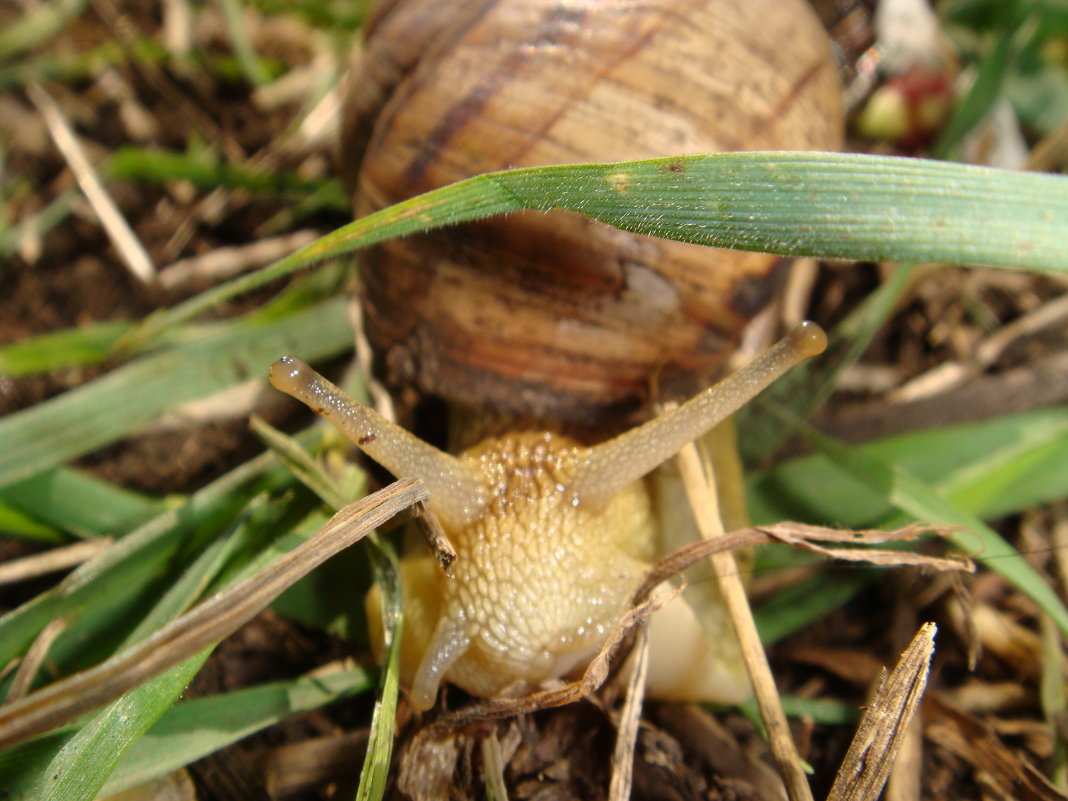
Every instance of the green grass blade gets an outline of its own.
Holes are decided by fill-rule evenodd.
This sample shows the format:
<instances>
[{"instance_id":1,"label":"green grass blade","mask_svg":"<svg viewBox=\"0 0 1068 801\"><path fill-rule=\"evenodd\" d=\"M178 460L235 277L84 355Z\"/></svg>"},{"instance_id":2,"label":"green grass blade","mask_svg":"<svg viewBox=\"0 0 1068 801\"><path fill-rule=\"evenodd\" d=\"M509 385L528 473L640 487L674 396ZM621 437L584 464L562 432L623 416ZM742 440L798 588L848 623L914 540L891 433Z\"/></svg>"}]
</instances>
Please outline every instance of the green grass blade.
<instances>
[{"instance_id":1,"label":"green grass blade","mask_svg":"<svg viewBox=\"0 0 1068 801\"><path fill-rule=\"evenodd\" d=\"M958 531L950 531L945 535L967 554L971 555L1035 602L1056 624L1063 634L1068 635L1068 609L1031 565L992 529L975 516L953 504L924 482L904 469L870 458L857 449L848 447L812 429L805 428L804 435L833 461L845 480L858 483L885 496L888 501L915 519L959 527Z\"/></svg>"},{"instance_id":2,"label":"green grass blade","mask_svg":"<svg viewBox=\"0 0 1068 801\"><path fill-rule=\"evenodd\" d=\"M0 374L12 377L17 377L59 369L95 364L104 360L120 337L132 327L132 323L120 322L107 322L63 331L0 347Z\"/></svg>"},{"instance_id":3,"label":"green grass blade","mask_svg":"<svg viewBox=\"0 0 1068 801\"><path fill-rule=\"evenodd\" d=\"M113 536L130 530L162 511L160 502L71 468L56 468L0 489L0 500L38 521L82 537Z\"/></svg>"},{"instance_id":4,"label":"green grass blade","mask_svg":"<svg viewBox=\"0 0 1068 801\"><path fill-rule=\"evenodd\" d=\"M151 679L93 715L64 745L44 769L38 782L38 797L44 801L90 801L95 798L118 762L130 747L178 698L212 650L207 649L169 670ZM132 645L175 618L200 597L214 576L218 574L245 533L245 527L241 525L232 530L230 535L211 544L148 613L137 628L127 639L126 646Z\"/></svg>"},{"instance_id":5,"label":"green grass blade","mask_svg":"<svg viewBox=\"0 0 1068 801\"><path fill-rule=\"evenodd\" d=\"M345 491L298 442L295 438L290 437L258 418L253 418L250 426L252 430L272 451L293 474L299 480L323 501L335 510L339 509L354 498L356 494ZM366 476L362 476L357 490L362 491Z\"/></svg>"},{"instance_id":6,"label":"green grass blade","mask_svg":"<svg viewBox=\"0 0 1068 801\"><path fill-rule=\"evenodd\" d=\"M0 420L0 487L20 481L121 438L153 420L162 411L186 401L207 396L254 376L266 376L266 367L280 355L290 351L300 352L305 358L314 359L340 352L351 344L351 328L343 311L347 299L339 297L285 318L251 325L230 324L208 339L143 357L75 390Z\"/></svg>"},{"instance_id":7,"label":"green grass blade","mask_svg":"<svg viewBox=\"0 0 1068 801\"><path fill-rule=\"evenodd\" d=\"M899 299L910 284L917 264L902 264L830 333L827 350L820 358L804 362L780 378L754 401L741 409L736 416L736 429L746 434L739 438L739 450L745 464L754 464L765 454L780 446L792 435L764 405L770 402L788 410L797 417L807 419L831 396L843 371L857 362L867 349L872 339L892 313Z\"/></svg>"},{"instance_id":8,"label":"green grass blade","mask_svg":"<svg viewBox=\"0 0 1068 801\"><path fill-rule=\"evenodd\" d=\"M1006 82L1021 51L1031 44L1038 26L1036 19L1022 25L1018 14L1006 12L1003 16L1003 22L997 41L981 61L978 71L967 92L954 107L952 114L931 149L934 158L947 159L956 157L961 141L980 124L1003 93Z\"/></svg>"},{"instance_id":9,"label":"green grass blade","mask_svg":"<svg viewBox=\"0 0 1068 801\"><path fill-rule=\"evenodd\" d=\"M129 534L97 557L82 565L51 590L0 618L0 665L5 665L24 650L49 620L64 616L76 617L104 597L127 590L131 584L140 586L160 574L166 562L185 541L190 533L217 520L226 520L239 513L258 483L287 483L291 480L288 472L280 469L272 455L264 454L231 471L192 495L177 507L168 509Z\"/></svg>"},{"instance_id":10,"label":"green grass blade","mask_svg":"<svg viewBox=\"0 0 1068 801\"><path fill-rule=\"evenodd\" d=\"M243 189L256 194L286 198L294 202L302 202L314 193L320 207L347 214L350 209L350 202L340 180L306 179L292 173L275 172L219 161L218 156L211 152L178 152L128 146L116 150L107 160L106 171L111 178L147 182L159 185L178 180L187 181L199 189L208 191L222 186Z\"/></svg>"},{"instance_id":11,"label":"green grass blade","mask_svg":"<svg viewBox=\"0 0 1068 801\"><path fill-rule=\"evenodd\" d=\"M243 4L238 0L221 0L220 5L234 55L246 79L254 86L261 86L270 81L271 76L255 51L245 25Z\"/></svg>"},{"instance_id":12,"label":"green grass blade","mask_svg":"<svg viewBox=\"0 0 1068 801\"><path fill-rule=\"evenodd\" d=\"M385 640L384 655L385 668L382 675L379 696L374 709L368 746L356 796L357 801L379 801L383 798L391 764L397 704L399 693L399 674L400 642L402 634L402 600L397 559L389 545L376 539L368 538L376 580L382 591L382 621Z\"/></svg>"},{"instance_id":13,"label":"green grass blade","mask_svg":"<svg viewBox=\"0 0 1068 801\"><path fill-rule=\"evenodd\" d=\"M1068 424L1057 430L1050 426L1031 432L1032 436L987 453L963 466L937 484L939 492L959 507L985 518L999 517L1068 496Z\"/></svg>"},{"instance_id":14,"label":"green grass blade","mask_svg":"<svg viewBox=\"0 0 1068 801\"><path fill-rule=\"evenodd\" d=\"M103 793L109 795L177 769L295 714L322 706L349 695L365 691L373 686L372 678L361 667L317 677L306 676L295 680L265 684L228 693L182 702L169 709L129 751L103 788Z\"/></svg>"},{"instance_id":15,"label":"green grass blade","mask_svg":"<svg viewBox=\"0 0 1068 801\"><path fill-rule=\"evenodd\" d=\"M524 209L569 209L628 231L701 244L789 255L884 261L940 261L1068 272L1068 178L914 159L848 154L789 152L757 152L690 156L621 163L527 168L478 176L420 195L350 223L261 271L237 279L147 319L127 343L144 340L229 298L312 264L395 237Z\"/></svg>"},{"instance_id":16,"label":"green grass blade","mask_svg":"<svg viewBox=\"0 0 1068 801\"><path fill-rule=\"evenodd\" d=\"M915 432L854 446L863 456L904 469L936 488L968 512L984 519L1014 513L1036 504L1047 503L1068 494L1068 407L1054 407L972 423ZM810 520L830 525L857 527L872 526L893 512L893 506L884 495L839 479L840 473L826 454L812 454L792 459L755 478L749 488L750 510L756 521L769 523L791 518Z\"/></svg>"},{"instance_id":17,"label":"green grass blade","mask_svg":"<svg viewBox=\"0 0 1068 801\"><path fill-rule=\"evenodd\" d=\"M33 517L0 501L0 533L5 536L47 544L61 544L67 542L68 538L60 531L50 526L43 524Z\"/></svg>"},{"instance_id":18,"label":"green grass blade","mask_svg":"<svg viewBox=\"0 0 1068 801\"><path fill-rule=\"evenodd\" d=\"M34 47L57 34L74 18L81 14L88 4L88 0L52 0L48 2L35 5L21 15L16 16L0 32L0 59L10 59Z\"/></svg>"},{"instance_id":19,"label":"green grass blade","mask_svg":"<svg viewBox=\"0 0 1068 801\"><path fill-rule=\"evenodd\" d=\"M833 581L829 581L826 575L817 575L804 580L780 592L754 610L754 617L763 644L771 645L806 627L816 620L842 607L858 594L877 574L874 570L852 569L836 574Z\"/></svg>"}]
</instances>

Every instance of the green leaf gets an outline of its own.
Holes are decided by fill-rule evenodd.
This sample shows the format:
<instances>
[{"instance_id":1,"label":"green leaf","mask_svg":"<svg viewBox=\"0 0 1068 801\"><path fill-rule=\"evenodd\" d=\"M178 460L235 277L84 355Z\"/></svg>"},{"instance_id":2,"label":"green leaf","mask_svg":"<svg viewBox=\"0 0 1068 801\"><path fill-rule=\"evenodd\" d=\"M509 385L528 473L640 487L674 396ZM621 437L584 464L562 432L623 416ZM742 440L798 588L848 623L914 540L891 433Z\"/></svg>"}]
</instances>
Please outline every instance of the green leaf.
<instances>
[{"instance_id":1,"label":"green leaf","mask_svg":"<svg viewBox=\"0 0 1068 801\"><path fill-rule=\"evenodd\" d=\"M264 454L238 467L192 495L181 504L161 513L70 574L54 588L0 618L0 665L5 665L22 652L50 620L59 617L74 619L64 636L77 634L78 621L89 609L114 595L133 592L160 577L167 562L192 533L203 527L209 529L214 525L224 525L243 509L258 484L290 484L290 474L280 468L272 455Z\"/></svg>"},{"instance_id":2,"label":"green leaf","mask_svg":"<svg viewBox=\"0 0 1068 801\"><path fill-rule=\"evenodd\" d=\"M754 610L754 618L763 644L771 645L804 628L813 622L842 607L860 592L877 574L874 570L852 569L845 572L836 573L832 582L823 574L808 578L780 592Z\"/></svg>"},{"instance_id":3,"label":"green leaf","mask_svg":"<svg viewBox=\"0 0 1068 801\"><path fill-rule=\"evenodd\" d=\"M37 782L37 797L44 801L90 801L95 798L124 753L177 699L210 653L209 648L135 688L107 707L95 713L59 750L42 772ZM202 594L214 576L219 572L245 532L244 526L236 526L229 536L212 543L149 612L138 627L126 640L125 646L134 644L179 615Z\"/></svg>"},{"instance_id":4,"label":"green leaf","mask_svg":"<svg viewBox=\"0 0 1068 801\"><path fill-rule=\"evenodd\" d=\"M71 468L56 468L0 489L0 500L37 520L82 537L112 536L132 529L159 513L162 509L159 502Z\"/></svg>"},{"instance_id":5,"label":"green leaf","mask_svg":"<svg viewBox=\"0 0 1068 801\"><path fill-rule=\"evenodd\" d=\"M933 485L964 510L986 519L1017 512L1035 504L1046 503L1068 494L1068 407L1053 407L978 422L914 432L852 447L865 457L898 467ZM850 527L871 526L891 513L894 507L885 495L852 482L840 482L840 472L827 454L812 454L790 460L754 477L749 488L750 511L757 522L772 522L792 518Z\"/></svg>"},{"instance_id":6,"label":"green leaf","mask_svg":"<svg viewBox=\"0 0 1068 801\"><path fill-rule=\"evenodd\" d=\"M105 322L49 334L4 346L0 350L0 374L15 377L61 369L99 363L104 360L119 338L134 325L126 322Z\"/></svg>"},{"instance_id":7,"label":"green leaf","mask_svg":"<svg viewBox=\"0 0 1068 801\"><path fill-rule=\"evenodd\" d=\"M36 519L0 501L0 532L5 536L52 544L66 543L67 539L61 532L54 528L43 524Z\"/></svg>"},{"instance_id":8,"label":"green leaf","mask_svg":"<svg viewBox=\"0 0 1068 801\"><path fill-rule=\"evenodd\" d=\"M305 179L295 174L257 169L247 166L220 161L215 153L195 152L182 153L151 148L126 146L115 151L108 159L106 169L108 175L117 179L151 182L160 185L177 180L188 181L201 190L211 190L222 186L242 189L263 195L284 197L295 202L306 202L310 195L316 195L320 206L339 212L349 212L349 200L339 180Z\"/></svg>"},{"instance_id":9,"label":"green leaf","mask_svg":"<svg viewBox=\"0 0 1068 801\"><path fill-rule=\"evenodd\" d=\"M13 17L0 32L0 59L9 59L32 48L56 35L74 18L81 14L88 4L88 0L53 0L32 7L24 13Z\"/></svg>"},{"instance_id":10,"label":"green leaf","mask_svg":"<svg viewBox=\"0 0 1068 801\"><path fill-rule=\"evenodd\" d=\"M975 516L955 505L908 471L866 456L858 449L848 447L806 426L803 431L805 437L829 457L840 471L843 480L877 491L896 507L915 519L958 527L945 535L961 550L975 558L1027 596L1051 617L1063 634L1068 635L1068 609L1034 568L992 529Z\"/></svg>"},{"instance_id":11,"label":"green leaf","mask_svg":"<svg viewBox=\"0 0 1068 801\"><path fill-rule=\"evenodd\" d=\"M395 237L524 209L569 209L628 231L713 246L791 255L882 261L939 261L1042 270L1068 271L1068 193L1066 177L992 169L925 160L850 154L791 152L755 152L689 156L620 163L536 167L481 175L420 195L350 223L261 271L237 279L150 318L126 340L128 345L144 340L229 298L309 265Z\"/></svg>"},{"instance_id":12,"label":"green leaf","mask_svg":"<svg viewBox=\"0 0 1068 801\"><path fill-rule=\"evenodd\" d=\"M344 697L370 689L373 680L362 668L356 667L350 670L260 685L228 693L181 702L168 710L128 752L103 789L103 794L109 795L165 774L229 745L253 733L298 713L319 707Z\"/></svg>"},{"instance_id":13,"label":"green leaf","mask_svg":"<svg viewBox=\"0 0 1068 801\"><path fill-rule=\"evenodd\" d=\"M205 397L253 377L266 376L266 367L282 354L294 350L311 360L338 353L351 345L351 328L344 313L346 299L340 297L279 320L251 324L229 323L205 340L142 357L90 383L31 408L0 419L0 487L20 481L128 435L156 418L160 412L194 399Z\"/></svg>"},{"instance_id":14,"label":"green leaf","mask_svg":"<svg viewBox=\"0 0 1068 801\"><path fill-rule=\"evenodd\" d=\"M382 620L384 636L384 669L381 679L379 694L372 717L370 737L356 796L357 801L379 801L383 798L391 764L397 704L399 692L400 644L403 625L402 598L397 559L390 546L377 538L368 538L375 576L382 593Z\"/></svg>"},{"instance_id":15,"label":"green leaf","mask_svg":"<svg viewBox=\"0 0 1068 801\"><path fill-rule=\"evenodd\" d=\"M819 359L808 360L781 377L751 403L742 408L736 415L736 429L745 434L739 438L739 450L745 464L753 464L762 456L780 446L792 435L766 407L769 403L786 409L799 418L806 419L831 396L843 371L857 362L867 349L872 339L892 313L899 299L912 281L917 264L901 265L830 333L827 349Z\"/></svg>"}]
</instances>

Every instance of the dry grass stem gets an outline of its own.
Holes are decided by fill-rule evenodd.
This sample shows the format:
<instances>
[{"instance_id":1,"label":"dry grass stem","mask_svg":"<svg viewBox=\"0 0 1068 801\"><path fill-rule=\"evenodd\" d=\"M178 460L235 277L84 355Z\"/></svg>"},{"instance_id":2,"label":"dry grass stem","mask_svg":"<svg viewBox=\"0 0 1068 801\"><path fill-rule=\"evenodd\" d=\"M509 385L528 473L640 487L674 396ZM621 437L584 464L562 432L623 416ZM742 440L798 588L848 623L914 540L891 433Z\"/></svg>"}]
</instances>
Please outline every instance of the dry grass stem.
<instances>
[{"instance_id":1,"label":"dry grass stem","mask_svg":"<svg viewBox=\"0 0 1068 801\"><path fill-rule=\"evenodd\" d=\"M1068 120L1066 120L1033 147L1024 168L1035 171L1050 171L1068 162Z\"/></svg>"},{"instance_id":2,"label":"dry grass stem","mask_svg":"<svg viewBox=\"0 0 1068 801\"><path fill-rule=\"evenodd\" d=\"M202 255L177 261L160 271L159 284L168 291L183 289L189 284L203 282L215 283L245 271L271 263L309 244L319 236L317 231L306 229L274 237L260 240L249 245L218 248Z\"/></svg>"},{"instance_id":3,"label":"dry grass stem","mask_svg":"<svg viewBox=\"0 0 1068 801\"><path fill-rule=\"evenodd\" d=\"M619 715L617 727L617 737L612 760L612 771L608 797L609 801L626 801L630 798L633 781L635 747L641 719L642 707L649 662L649 649L647 621L638 624L631 659L631 671L625 689L625 700Z\"/></svg>"},{"instance_id":4,"label":"dry grass stem","mask_svg":"<svg viewBox=\"0 0 1068 801\"><path fill-rule=\"evenodd\" d=\"M992 334L975 348L975 359L980 367L988 367L998 360L1007 348L1021 338L1031 336L1044 330L1062 323L1068 318L1068 295L1063 295L1045 303L1033 311L1026 314Z\"/></svg>"},{"instance_id":5,"label":"dry grass stem","mask_svg":"<svg viewBox=\"0 0 1068 801\"><path fill-rule=\"evenodd\" d=\"M27 94L40 113L54 142L65 159L115 248L131 273L144 284L150 284L155 276L155 268L148 254L126 221L106 190L58 105L48 93L38 84L30 82L27 86Z\"/></svg>"},{"instance_id":6,"label":"dry grass stem","mask_svg":"<svg viewBox=\"0 0 1068 801\"><path fill-rule=\"evenodd\" d=\"M1033 359L1029 364L991 375L978 376L943 394L891 405L882 400L852 405L836 410L833 417L825 416L817 418L817 425L823 431L850 442L865 441L916 430L988 419L992 417L1023 412L1044 406L1064 403L1068 398L1068 353L1059 352Z\"/></svg>"},{"instance_id":7,"label":"dry grass stem","mask_svg":"<svg viewBox=\"0 0 1068 801\"><path fill-rule=\"evenodd\" d=\"M428 545L446 576L452 577L451 567L457 557L457 552L446 534L437 517L425 503L420 503L415 506L415 518L425 538Z\"/></svg>"},{"instance_id":8,"label":"dry grass stem","mask_svg":"<svg viewBox=\"0 0 1068 801\"><path fill-rule=\"evenodd\" d=\"M483 762L483 777L488 801L508 801L508 796L504 773L505 761L500 743L495 728L489 735L482 740L481 747Z\"/></svg>"},{"instance_id":9,"label":"dry grass stem","mask_svg":"<svg viewBox=\"0 0 1068 801\"><path fill-rule=\"evenodd\" d=\"M37 636L20 663L5 699L5 704L11 704L21 699L27 695L39 670L51 648L55 640L67 626L68 622L66 618L61 617L50 620L43 628Z\"/></svg>"},{"instance_id":10,"label":"dry grass stem","mask_svg":"<svg viewBox=\"0 0 1068 801\"><path fill-rule=\"evenodd\" d=\"M67 722L88 711L117 698L148 679L200 652L239 628L296 581L397 514L429 496L424 486L416 479L402 479L340 510L311 538L255 574L207 600L136 645L87 670L64 679L18 701L0 708L0 747L15 744Z\"/></svg>"},{"instance_id":11,"label":"dry grass stem","mask_svg":"<svg viewBox=\"0 0 1068 801\"><path fill-rule=\"evenodd\" d=\"M1068 500L1063 500L1051 506L1051 545L1057 569L1062 596L1068 595Z\"/></svg>"},{"instance_id":12,"label":"dry grass stem","mask_svg":"<svg viewBox=\"0 0 1068 801\"><path fill-rule=\"evenodd\" d=\"M346 310L354 332L354 346L356 357L356 365L360 374L365 377L367 391L371 399L373 408L390 422L397 422L396 411L392 398L381 382L376 379L373 367L374 355L365 331L362 306L358 292L353 295L353 301L347 305Z\"/></svg>"},{"instance_id":13,"label":"dry grass stem","mask_svg":"<svg viewBox=\"0 0 1068 801\"><path fill-rule=\"evenodd\" d=\"M917 566L940 571L957 571L974 572L975 566L971 559L956 556L942 557L904 551L880 550L869 548L827 548L817 543L825 541L842 543L841 532L829 534L829 530L820 527L794 523L789 523L765 530L781 542L831 558L843 561L862 562L882 567ZM932 532L932 527L921 524L911 524L893 532L877 530L858 530L850 532L849 544L868 546L890 542L904 542L913 541L922 534ZM945 527L938 527L938 533L944 534L949 530Z\"/></svg>"},{"instance_id":14,"label":"dry grass stem","mask_svg":"<svg viewBox=\"0 0 1068 801\"><path fill-rule=\"evenodd\" d=\"M758 706L767 731L771 750L782 775L790 801L810 801L813 796L802 767L802 761L796 749L767 658L756 627L743 583L732 554L727 551L710 555L712 564L742 647L742 652ZM683 448L678 457L681 475L702 537L706 540L722 540L724 533L718 510L714 481L709 463L702 464L696 447L692 444Z\"/></svg>"},{"instance_id":15,"label":"dry grass stem","mask_svg":"<svg viewBox=\"0 0 1068 801\"><path fill-rule=\"evenodd\" d=\"M916 708L913 720L904 732L898 756L891 769L886 788L885 801L921 801L922 796L923 758L923 706Z\"/></svg>"},{"instance_id":16,"label":"dry grass stem","mask_svg":"<svg viewBox=\"0 0 1068 801\"><path fill-rule=\"evenodd\" d=\"M805 320L812 306L812 293L819 274L819 261L812 258L800 258L795 260L790 270L783 293L782 308L780 318L782 330L791 330Z\"/></svg>"},{"instance_id":17,"label":"dry grass stem","mask_svg":"<svg viewBox=\"0 0 1068 801\"><path fill-rule=\"evenodd\" d=\"M53 549L19 559L0 564L0 586L16 583L74 567L90 559L111 545L111 538L100 538Z\"/></svg>"},{"instance_id":18,"label":"dry grass stem","mask_svg":"<svg viewBox=\"0 0 1068 801\"><path fill-rule=\"evenodd\" d=\"M921 627L889 676L884 673L863 717L829 794L828 801L875 801L882 790L920 700L927 681L937 628L932 622Z\"/></svg>"}]
</instances>

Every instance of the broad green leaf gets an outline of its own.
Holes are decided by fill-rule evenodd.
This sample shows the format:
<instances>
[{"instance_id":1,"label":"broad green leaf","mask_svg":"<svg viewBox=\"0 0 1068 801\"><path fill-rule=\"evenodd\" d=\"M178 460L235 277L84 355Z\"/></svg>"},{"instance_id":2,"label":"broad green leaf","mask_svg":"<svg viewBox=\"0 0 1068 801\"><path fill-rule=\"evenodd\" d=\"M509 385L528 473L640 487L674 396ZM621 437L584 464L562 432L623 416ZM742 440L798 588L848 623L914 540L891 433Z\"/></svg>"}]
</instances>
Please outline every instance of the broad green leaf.
<instances>
[{"instance_id":1,"label":"broad green leaf","mask_svg":"<svg viewBox=\"0 0 1068 801\"><path fill-rule=\"evenodd\" d=\"M341 698L370 689L373 685L371 677L360 667L351 670L260 685L228 693L181 702L169 709L129 751L103 788L104 795L114 793L174 770L231 744L253 733L298 713L319 707Z\"/></svg>"},{"instance_id":2,"label":"broad green leaf","mask_svg":"<svg viewBox=\"0 0 1068 801\"><path fill-rule=\"evenodd\" d=\"M914 432L852 447L862 455L904 469L952 498L955 504L979 517L988 518L1014 513L1033 505L1068 495L1068 407L1053 407L979 422ZM850 527L869 526L892 512L893 506L886 496L852 482L841 482L840 472L826 454L813 454L793 459L755 477L749 488L750 511L759 523L794 518Z\"/></svg>"},{"instance_id":3,"label":"broad green leaf","mask_svg":"<svg viewBox=\"0 0 1068 801\"><path fill-rule=\"evenodd\" d=\"M104 322L81 328L69 329L0 347L0 375L16 377L58 369L99 363L104 359L120 337L132 327L133 323L121 322Z\"/></svg>"},{"instance_id":4,"label":"broad green leaf","mask_svg":"<svg viewBox=\"0 0 1068 801\"><path fill-rule=\"evenodd\" d=\"M936 483L939 492L959 507L982 517L990 518L1018 512L1030 507L1068 497L1068 420L1060 427L1044 426L1022 434L1020 440L995 451L978 456Z\"/></svg>"},{"instance_id":5,"label":"broad green leaf","mask_svg":"<svg viewBox=\"0 0 1068 801\"><path fill-rule=\"evenodd\" d=\"M137 359L90 383L31 408L0 419L0 487L20 481L137 431L164 411L191 400L208 396L254 376L266 375L266 367L285 352L296 351L311 360L341 352L351 344L351 328L344 314L345 299L340 297L282 319L258 324L223 324L214 337Z\"/></svg>"},{"instance_id":6,"label":"broad green leaf","mask_svg":"<svg viewBox=\"0 0 1068 801\"><path fill-rule=\"evenodd\" d=\"M44 523L83 537L112 536L128 531L159 513L162 505L157 501L71 468L56 468L0 489L0 500Z\"/></svg>"},{"instance_id":7,"label":"broad green leaf","mask_svg":"<svg viewBox=\"0 0 1068 801\"><path fill-rule=\"evenodd\" d=\"M958 528L946 532L946 537L955 543L958 548L975 558L1022 592L1051 617L1063 634L1068 635L1068 609L1034 568L992 529L975 516L955 505L910 472L864 455L859 449L848 447L812 429L806 429L803 435L830 457L840 471L842 479L878 492L896 507L913 518L927 522L947 524Z\"/></svg>"},{"instance_id":8,"label":"broad green leaf","mask_svg":"<svg viewBox=\"0 0 1068 801\"><path fill-rule=\"evenodd\" d=\"M714 246L791 255L883 261L940 261L1042 270L1068 271L1068 251L1062 245L1068 235L1068 178L914 159L848 154L793 152L756 152L688 156L632 162L526 168L477 176L412 198L348 224L267 268L211 290L171 310L151 316L127 341L128 346L194 316L223 300L314 263L399 236L524 209L570 209L627 231Z\"/></svg>"}]
</instances>

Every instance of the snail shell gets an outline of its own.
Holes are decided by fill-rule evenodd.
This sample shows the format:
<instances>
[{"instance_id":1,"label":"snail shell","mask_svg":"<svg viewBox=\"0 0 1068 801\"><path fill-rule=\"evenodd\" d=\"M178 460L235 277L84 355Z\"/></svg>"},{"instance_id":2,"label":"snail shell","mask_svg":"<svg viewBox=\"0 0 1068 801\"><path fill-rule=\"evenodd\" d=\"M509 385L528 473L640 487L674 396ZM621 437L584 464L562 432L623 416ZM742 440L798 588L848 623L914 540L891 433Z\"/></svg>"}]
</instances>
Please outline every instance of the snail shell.
<instances>
[{"instance_id":1,"label":"snail shell","mask_svg":"<svg viewBox=\"0 0 1068 801\"><path fill-rule=\"evenodd\" d=\"M380 3L372 13L348 97L342 147L343 170L359 217L405 198L472 175L499 169L553 163L622 160L730 150L835 149L841 145L841 103L835 63L822 28L803 0L590 0L462 0L450 3L396 0ZM662 396L682 397L710 383L741 327L772 297L783 275L782 261L768 255L718 251L624 233L573 214L529 212L385 244L362 257L367 332L393 385L414 385L426 393L522 417L597 424L645 405L653 376Z\"/></svg>"}]
</instances>

